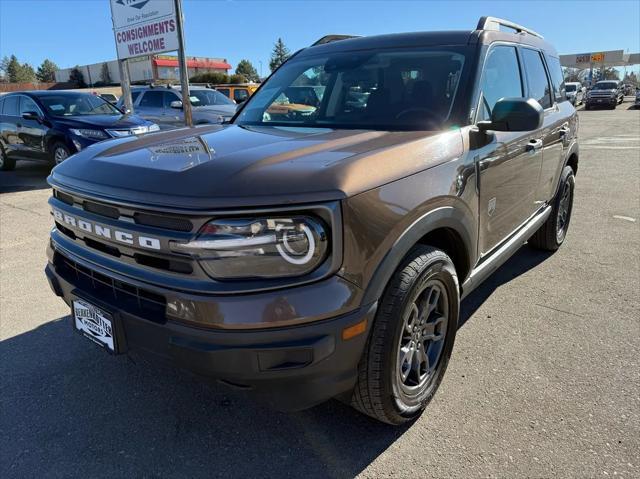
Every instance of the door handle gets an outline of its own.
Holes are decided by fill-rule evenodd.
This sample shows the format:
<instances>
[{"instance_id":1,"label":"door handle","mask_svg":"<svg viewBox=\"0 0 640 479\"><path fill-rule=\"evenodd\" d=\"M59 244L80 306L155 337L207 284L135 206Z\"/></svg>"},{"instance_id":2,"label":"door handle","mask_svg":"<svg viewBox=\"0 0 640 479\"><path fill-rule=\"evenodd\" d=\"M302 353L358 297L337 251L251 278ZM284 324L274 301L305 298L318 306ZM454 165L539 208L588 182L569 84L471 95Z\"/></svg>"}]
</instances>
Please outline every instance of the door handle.
<instances>
[{"instance_id":1,"label":"door handle","mask_svg":"<svg viewBox=\"0 0 640 479\"><path fill-rule=\"evenodd\" d=\"M565 126L563 126L563 127L559 129L559 133L560 137L563 137L567 135L570 131L569 127Z\"/></svg>"},{"instance_id":2,"label":"door handle","mask_svg":"<svg viewBox=\"0 0 640 479\"><path fill-rule=\"evenodd\" d=\"M531 139L527 145L526 146L526 150L530 152L534 151L539 150L541 149L543 145L543 141L540 139Z\"/></svg>"}]
</instances>

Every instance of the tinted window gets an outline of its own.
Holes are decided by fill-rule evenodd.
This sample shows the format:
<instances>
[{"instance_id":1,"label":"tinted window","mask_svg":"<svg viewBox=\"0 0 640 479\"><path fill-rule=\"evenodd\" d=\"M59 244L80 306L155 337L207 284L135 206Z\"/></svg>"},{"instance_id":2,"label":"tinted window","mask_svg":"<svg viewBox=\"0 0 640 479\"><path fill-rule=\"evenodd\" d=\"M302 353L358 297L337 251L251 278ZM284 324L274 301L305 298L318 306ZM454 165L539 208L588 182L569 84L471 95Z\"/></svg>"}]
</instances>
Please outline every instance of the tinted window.
<instances>
[{"instance_id":1,"label":"tinted window","mask_svg":"<svg viewBox=\"0 0 640 479\"><path fill-rule=\"evenodd\" d=\"M56 116L76 116L99 115L119 115L122 113L112 105L98 96L86 93L69 93L49 94L45 94L39 95L39 99L49 114Z\"/></svg>"},{"instance_id":2,"label":"tinted window","mask_svg":"<svg viewBox=\"0 0 640 479\"><path fill-rule=\"evenodd\" d=\"M564 75L558 58L546 56L547 64L550 71L550 75L552 79L554 96L556 102L566 101L566 93L564 79Z\"/></svg>"},{"instance_id":3,"label":"tinted window","mask_svg":"<svg viewBox=\"0 0 640 479\"><path fill-rule=\"evenodd\" d=\"M245 89L236 89L234 92L234 100L237 102L242 102L246 100L249 96L248 91Z\"/></svg>"},{"instance_id":4,"label":"tinted window","mask_svg":"<svg viewBox=\"0 0 640 479\"><path fill-rule=\"evenodd\" d=\"M164 107L166 108L170 108L171 106L171 102L176 101L181 101L181 99L176 93L172 92L164 92Z\"/></svg>"},{"instance_id":5,"label":"tinted window","mask_svg":"<svg viewBox=\"0 0 640 479\"><path fill-rule=\"evenodd\" d=\"M0 98L0 115L2 114L3 110L4 99L1 96Z\"/></svg>"},{"instance_id":6,"label":"tinted window","mask_svg":"<svg viewBox=\"0 0 640 479\"><path fill-rule=\"evenodd\" d=\"M191 101L194 106L224 105L234 105L233 101L228 98L224 95L218 91L209 89L194 89L190 91Z\"/></svg>"},{"instance_id":7,"label":"tinted window","mask_svg":"<svg viewBox=\"0 0 640 479\"><path fill-rule=\"evenodd\" d=\"M136 103L135 102L140 94L142 92L138 91L134 91L131 93L132 99L132 103Z\"/></svg>"},{"instance_id":8,"label":"tinted window","mask_svg":"<svg viewBox=\"0 0 640 479\"><path fill-rule=\"evenodd\" d=\"M225 96L228 97L230 96L230 90L226 88L220 88L216 90L218 91Z\"/></svg>"},{"instance_id":9,"label":"tinted window","mask_svg":"<svg viewBox=\"0 0 640 479\"><path fill-rule=\"evenodd\" d=\"M567 84L565 87L566 92L573 92L577 90L576 85L572 84Z\"/></svg>"},{"instance_id":10,"label":"tinted window","mask_svg":"<svg viewBox=\"0 0 640 479\"><path fill-rule=\"evenodd\" d=\"M11 96L4 99L3 114L10 116L18 116L19 108L18 109L19 97L17 96Z\"/></svg>"},{"instance_id":11,"label":"tinted window","mask_svg":"<svg viewBox=\"0 0 640 479\"><path fill-rule=\"evenodd\" d=\"M545 69L539 52L528 49L523 49L523 61L526 73L528 86L528 96L538 101L543 108L549 108L552 104L550 93L550 89Z\"/></svg>"},{"instance_id":12,"label":"tinted window","mask_svg":"<svg viewBox=\"0 0 640 479\"><path fill-rule=\"evenodd\" d=\"M164 92L160 91L146 91L143 96L140 102L140 107L155 108L163 108L163 104Z\"/></svg>"},{"instance_id":13,"label":"tinted window","mask_svg":"<svg viewBox=\"0 0 640 479\"><path fill-rule=\"evenodd\" d=\"M478 120L489 120L491 116L491 112L496 102L501 98L516 97L523 97L522 83L516 50L515 47L507 46L497 46L490 50L485 61L481 84L481 88L483 99L479 111Z\"/></svg>"},{"instance_id":14,"label":"tinted window","mask_svg":"<svg viewBox=\"0 0 640 479\"><path fill-rule=\"evenodd\" d=\"M22 115L23 113L30 112L39 112L40 110L35 102L30 98L25 96L21 96L20 99L20 114Z\"/></svg>"},{"instance_id":15,"label":"tinted window","mask_svg":"<svg viewBox=\"0 0 640 479\"><path fill-rule=\"evenodd\" d=\"M594 85L593 89L598 90L606 90L617 89L619 85L615 82L599 82Z\"/></svg>"}]
</instances>

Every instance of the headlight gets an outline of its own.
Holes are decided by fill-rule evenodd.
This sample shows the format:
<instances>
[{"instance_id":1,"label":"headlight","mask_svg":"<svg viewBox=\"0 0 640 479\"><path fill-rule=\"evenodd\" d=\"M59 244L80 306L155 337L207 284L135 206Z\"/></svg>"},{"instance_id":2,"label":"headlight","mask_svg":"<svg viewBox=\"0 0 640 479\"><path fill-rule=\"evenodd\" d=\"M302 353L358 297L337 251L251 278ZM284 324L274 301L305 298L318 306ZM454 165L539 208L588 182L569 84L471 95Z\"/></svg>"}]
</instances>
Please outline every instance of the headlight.
<instances>
[{"instance_id":1,"label":"headlight","mask_svg":"<svg viewBox=\"0 0 640 479\"><path fill-rule=\"evenodd\" d=\"M69 129L74 135L90 139L99 140L107 139L109 137L105 132L101 130L85 129Z\"/></svg>"},{"instance_id":2,"label":"headlight","mask_svg":"<svg viewBox=\"0 0 640 479\"><path fill-rule=\"evenodd\" d=\"M321 265L326 258L328 250L327 232L321 220L306 216L297 216L286 218L265 218L219 219L207 223L193 240L187 243L172 243L173 251L191 254L196 257L208 275L217 279L262 278L270 278L299 276L309 273Z\"/></svg>"}]
</instances>

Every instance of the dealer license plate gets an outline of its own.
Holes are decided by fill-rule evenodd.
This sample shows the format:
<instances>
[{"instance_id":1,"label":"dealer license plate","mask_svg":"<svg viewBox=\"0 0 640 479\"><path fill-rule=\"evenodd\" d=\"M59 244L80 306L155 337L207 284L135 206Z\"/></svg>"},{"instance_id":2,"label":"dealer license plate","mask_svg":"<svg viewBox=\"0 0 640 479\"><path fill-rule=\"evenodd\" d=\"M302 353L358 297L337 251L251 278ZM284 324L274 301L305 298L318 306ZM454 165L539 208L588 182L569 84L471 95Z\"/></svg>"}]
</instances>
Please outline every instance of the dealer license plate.
<instances>
[{"instance_id":1,"label":"dealer license plate","mask_svg":"<svg viewBox=\"0 0 640 479\"><path fill-rule=\"evenodd\" d=\"M83 300L74 300L72 310L76 329L86 337L111 352L115 352L115 339L113 327L113 319L111 315L96 306L89 303Z\"/></svg>"}]
</instances>

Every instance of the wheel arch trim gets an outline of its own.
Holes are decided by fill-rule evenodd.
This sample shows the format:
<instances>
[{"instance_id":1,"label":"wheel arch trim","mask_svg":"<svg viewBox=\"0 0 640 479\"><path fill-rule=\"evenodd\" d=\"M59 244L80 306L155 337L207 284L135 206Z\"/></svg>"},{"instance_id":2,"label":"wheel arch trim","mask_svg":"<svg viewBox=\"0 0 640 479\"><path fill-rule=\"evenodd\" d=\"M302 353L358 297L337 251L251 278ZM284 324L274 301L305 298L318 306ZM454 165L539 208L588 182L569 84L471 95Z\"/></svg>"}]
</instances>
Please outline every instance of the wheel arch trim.
<instances>
[{"instance_id":1,"label":"wheel arch trim","mask_svg":"<svg viewBox=\"0 0 640 479\"><path fill-rule=\"evenodd\" d=\"M430 211L421 216L408 226L396 240L376 269L366 288L362 304L367 304L377 301L382 295L390 279L412 247L419 243L424 236L438 229L449 229L458 234L462 241L469 266L473 267L472 251L474 243L472 231L472 226L469 221L461 211L451 206L443 206ZM466 278L459 278L459 283L462 284Z\"/></svg>"}]
</instances>

